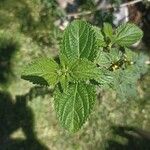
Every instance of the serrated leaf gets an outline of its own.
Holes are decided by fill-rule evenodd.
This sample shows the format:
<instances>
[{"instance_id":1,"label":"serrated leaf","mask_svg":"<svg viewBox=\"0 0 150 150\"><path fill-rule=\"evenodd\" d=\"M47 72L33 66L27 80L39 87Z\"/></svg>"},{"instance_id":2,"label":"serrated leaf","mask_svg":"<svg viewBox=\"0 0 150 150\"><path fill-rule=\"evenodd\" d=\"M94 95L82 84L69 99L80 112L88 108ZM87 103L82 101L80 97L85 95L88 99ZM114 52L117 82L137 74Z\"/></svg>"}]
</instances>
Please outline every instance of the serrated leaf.
<instances>
[{"instance_id":1,"label":"serrated leaf","mask_svg":"<svg viewBox=\"0 0 150 150\"><path fill-rule=\"evenodd\" d=\"M138 41L142 38L143 34L142 30L140 28L133 24L129 23L125 24L123 24L116 29L116 36L115 43L116 43L121 46L130 46Z\"/></svg>"},{"instance_id":2,"label":"serrated leaf","mask_svg":"<svg viewBox=\"0 0 150 150\"><path fill-rule=\"evenodd\" d=\"M147 70L147 65L146 67L145 61L149 59L148 58L145 54L141 53L137 53L130 50L126 48L125 51L126 56L129 61L133 62L125 68L123 69L125 70L119 69L114 71L109 75L114 79L111 82L110 87L117 92L117 97L118 97L123 100L127 100L129 98L137 97L138 94L137 89L137 82L140 78L142 74L145 74Z\"/></svg>"},{"instance_id":3,"label":"serrated leaf","mask_svg":"<svg viewBox=\"0 0 150 150\"><path fill-rule=\"evenodd\" d=\"M99 83L99 86L105 88L105 89L110 87L111 84L113 80L113 76L112 78L111 73L109 70L103 68L102 70L101 68L101 74L102 74L99 78L98 77L96 81Z\"/></svg>"},{"instance_id":4,"label":"serrated leaf","mask_svg":"<svg viewBox=\"0 0 150 150\"><path fill-rule=\"evenodd\" d=\"M138 56L138 53L133 51L134 50L128 49L130 48L125 48L125 55L127 59L134 62L134 60L135 62Z\"/></svg>"},{"instance_id":5,"label":"serrated leaf","mask_svg":"<svg viewBox=\"0 0 150 150\"><path fill-rule=\"evenodd\" d=\"M70 81L73 81L71 77L70 76L70 70L74 63L74 61L69 62L67 59L67 58L64 54L60 53L59 55L61 68L62 74L59 79L62 89L64 92L66 90L68 86Z\"/></svg>"},{"instance_id":6,"label":"serrated leaf","mask_svg":"<svg viewBox=\"0 0 150 150\"><path fill-rule=\"evenodd\" d=\"M141 53L137 55L137 60L134 60L134 64L129 66L128 66L126 71L128 74L128 75L132 77L132 80L136 80L136 82L139 78L140 80L141 75L145 74L146 73L148 69L148 65L145 64L146 58L148 61L148 57L145 55Z\"/></svg>"},{"instance_id":7,"label":"serrated leaf","mask_svg":"<svg viewBox=\"0 0 150 150\"><path fill-rule=\"evenodd\" d=\"M93 62L89 61L86 59L81 59L77 61L72 69L71 75L74 80L79 81L95 80L99 85L104 87L105 86L110 83L112 79L109 74L109 71L102 68L98 68Z\"/></svg>"},{"instance_id":8,"label":"serrated leaf","mask_svg":"<svg viewBox=\"0 0 150 150\"><path fill-rule=\"evenodd\" d=\"M102 33L100 28L95 26L92 26L93 30L95 33L96 38L96 42L98 46L98 47L102 47L106 46L106 44L104 40L104 37Z\"/></svg>"},{"instance_id":9,"label":"serrated leaf","mask_svg":"<svg viewBox=\"0 0 150 150\"><path fill-rule=\"evenodd\" d=\"M68 61L67 57L63 54L61 52L59 55L60 60L60 64L63 69L70 70L77 60L72 59L71 61Z\"/></svg>"},{"instance_id":10,"label":"serrated leaf","mask_svg":"<svg viewBox=\"0 0 150 150\"><path fill-rule=\"evenodd\" d=\"M111 39L111 38L113 34L113 29L111 25L112 24L106 23L104 23L103 31L104 31L105 36Z\"/></svg>"},{"instance_id":11,"label":"serrated leaf","mask_svg":"<svg viewBox=\"0 0 150 150\"><path fill-rule=\"evenodd\" d=\"M46 84L54 86L58 81L59 75L57 72L59 70L59 66L58 65L53 59L49 58L41 58L39 59L38 59L33 62L25 67L22 73L22 78L26 80L30 80L28 81L35 83L33 84L48 85Z\"/></svg>"},{"instance_id":12,"label":"serrated leaf","mask_svg":"<svg viewBox=\"0 0 150 150\"><path fill-rule=\"evenodd\" d=\"M54 95L54 103L56 111L58 117L60 122L64 128L71 132L77 132L82 126L85 122L89 116L94 105L96 98L96 94L94 86L85 84L85 83L80 82L82 83L74 83L70 85L66 92L62 93L57 89Z\"/></svg>"},{"instance_id":13,"label":"serrated leaf","mask_svg":"<svg viewBox=\"0 0 150 150\"><path fill-rule=\"evenodd\" d=\"M106 68L110 67L111 64L116 62L120 59L122 55L121 51L120 51L117 49L113 48L109 51L111 52L106 52L102 50L104 49L100 49L100 50L97 55L96 62L100 67L105 67Z\"/></svg>"},{"instance_id":14,"label":"serrated leaf","mask_svg":"<svg viewBox=\"0 0 150 150\"><path fill-rule=\"evenodd\" d=\"M70 76L69 75L69 74L65 75L60 76L59 80L63 91L66 91L67 87L68 89L69 83L71 80Z\"/></svg>"},{"instance_id":15,"label":"serrated leaf","mask_svg":"<svg viewBox=\"0 0 150 150\"><path fill-rule=\"evenodd\" d=\"M127 48L125 50L125 55L128 61L129 60L131 63L132 64L128 66L126 70L127 74L129 74L129 76L135 77L132 79L136 79L136 80L140 78L141 74L145 74L147 71L148 67L149 66L144 63L148 60L149 60L148 56L145 54L141 52L135 52Z\"/></svg>"},{"instance_id":16,"label":"serrated leaf","mask_svg":"<svg viewBox=\"0 0 150 150\"><path fill-rule=\"evenodd\" d=\"M62 42L61 53L67 57L69 63L70 62L76 60L80 58L86 58L90 60L93 60L95 57L96 53L95 49L96 43L95 38L95 34L92 29L90 25L87 23L83 21L75 20L68 26L64 32L63 38Z\"/></svg>"},{"instance_id":17,"label":"serrated leaf","mask_svg":"<svg viewBox=\"0 0 150 150\"><path fill-rule=\"evenodd\" d=\"M113 82L112 80L111 86L116 92L118 97L123 100L127 100L128 98L132 98L136 96L137 96L137 89L136 85L137 83L137 79L134 80L134 77L127 71L129 71L128 69L124 70L118 69L120 70L114 70L116 71L112 72Z\"/></svg>"},{"instance_id":18,"label":"serrated leaf","mask_svg":"<svg viewBox=\"0 0 150 150\"><path fill-rule=\"evenodd\" d=\"M86 59L80 59L77 61L76 62L71 71L71 74L74 79L78 81L80 81L78 80L84 81L88 80L93 79L97 80L102 74L99 68L92 62Z\"/></svg>"}]
</instances>

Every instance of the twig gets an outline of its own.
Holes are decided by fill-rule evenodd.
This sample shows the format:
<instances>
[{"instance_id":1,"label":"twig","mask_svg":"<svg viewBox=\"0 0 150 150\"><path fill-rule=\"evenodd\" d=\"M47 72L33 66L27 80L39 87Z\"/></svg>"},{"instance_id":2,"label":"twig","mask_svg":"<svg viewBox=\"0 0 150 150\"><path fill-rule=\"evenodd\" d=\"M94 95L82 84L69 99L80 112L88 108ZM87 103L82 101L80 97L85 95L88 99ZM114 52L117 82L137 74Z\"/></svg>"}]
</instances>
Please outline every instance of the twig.
<instances>
[{"instance_id":1,"label":"twig","mask_svg":"<svg viewBox=\"0 0 150 150\"><path fill-rule=\"evenodd\" d=\"M112 5L110 4L106 6L107 7L101 6L97 7L95 10L91 11L86 11L77 13L73 13L66 15L69 17L75 17L89 15L96 11L101 10L108 10L114 8L112 9L118 8L116 5ZM143 0L133 0L135 1L128 2L120 5L119 8L120 8L135 4L140 2Z\"/></svg>"}]
</instances>

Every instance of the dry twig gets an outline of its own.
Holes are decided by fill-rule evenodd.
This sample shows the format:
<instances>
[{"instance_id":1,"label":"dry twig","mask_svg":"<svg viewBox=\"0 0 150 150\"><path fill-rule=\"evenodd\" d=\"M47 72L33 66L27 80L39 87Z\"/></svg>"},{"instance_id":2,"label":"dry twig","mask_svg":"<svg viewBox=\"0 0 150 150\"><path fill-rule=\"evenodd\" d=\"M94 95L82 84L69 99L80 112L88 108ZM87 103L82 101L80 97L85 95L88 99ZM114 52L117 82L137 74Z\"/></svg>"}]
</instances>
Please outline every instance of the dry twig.
<instances>
[{"instance_id":1,"label":"dry twig","mask_svg":"<svg viewBox=\"0 0 150 150\"><path fill-rule=\"evenodd\" d=\"M89 15L96 11L101 10L106 10L118 8L116 5L110 5L112 4L105 6L107 7L101 6L97 7L95 10L91 11L87 11L76 13L74 13L68 14L68 17L75 17ZM140 2L143 0L135 0L133 1L121 4L119 7L120 8L135 4Z\"/></svg>"}]
</instances>

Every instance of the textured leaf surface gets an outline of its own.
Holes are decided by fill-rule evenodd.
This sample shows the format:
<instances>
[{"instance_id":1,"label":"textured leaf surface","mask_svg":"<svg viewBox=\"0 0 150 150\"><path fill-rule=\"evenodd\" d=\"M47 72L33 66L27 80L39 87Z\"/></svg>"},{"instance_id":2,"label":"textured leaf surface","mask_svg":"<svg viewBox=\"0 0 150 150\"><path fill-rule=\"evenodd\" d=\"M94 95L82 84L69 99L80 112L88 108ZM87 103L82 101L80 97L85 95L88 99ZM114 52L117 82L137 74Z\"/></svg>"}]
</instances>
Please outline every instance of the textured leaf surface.
<instances>
[{"instance_id":1,"label":"textured leaf surface","mask_svg":"<svg viewBox=\"0 0 150 150\"><path fill-rule=\"evenodd\" d=\"M55 98L54 101L56 112L60 122L64 128L71 132L75 132L78 131L85 122L89 116L93 107L96 98L95 89L92 85L88 85L84 83L73 83L75 84L71 84L65 93L60 93L58 89L55 91L54 98Z\"/></svg>"},{"instance_id":2,"label":"textured leaf surface","mask_svg":"<svg viewBox=\"0 0 150 150\"><path fill-rule=\"evenodd\" d=\"M86 59L81 59L77 61L72 69L72 75L74 79L78 81L78 80L82 80L84 81L92 79L95 79L96 80L100 78L102 74L100 70L93 62L89 61Z\"/></svg>"},{"instance_id":3,"label":"textured leaf surface","mask_svg":"<svg viewBox=\"0 0 150 150\"><path fill-rule=\"evenodd\" d=\"M71 80L69 74L65 75L60 76L59 80L61 85L62 90L65 91L66 91L69 85L69 83Z\"/></svg>"},{"instance_id":4,"label":"textured leaf surface","mask_svg":"<svg viewBox=\"0 0 150 150\"><path fill-rule=\"evenodd\" d=\"M96 81L98 82L100 87L107 88L109 88L113 80L113 76L112 78L111 73L109 70L103 68L102 70L101 68L101 72L102 74L99 78L98 77Z\"/></svg>"},{"instance_id":5,"label":"textured leaf surface","mask_svg":"<svg viewBox=\"0 0 150 150\"><path fill-rule=\"evenodd\" d=\"M129 65L128 67L123 70L122 69L116 70L115 71L111 73L113 78L112 82L111 83L111 87L116 91L117 95L120 99L125 100L132 97L132 98L137 96L137 82L139 78L140 80L141 75L146 73L148 68L148 67L145 63L146 60L148 60L148 56L144 55L146 54L139 53L139 54L126 49L126 54L128 59L134 62L134 63Z\"/></svg>"},{"instance_id":6,"label":"textured leaf surface","mask_svg":"<svg viewBox=\"0 0 150 150\"><path fill-rule=\"evenodd\" d=\"M131 63L132 61L132 65L130 65L128 66L126 71L129 77L130 75L132 78L133 81L135 78L135 80L139 79L141 74L145 74L147 71L148 67L149 66L144 63L149 60L148 56L146 54L139 52L135 52L127 48L125 50L125 54L127 58L127 61L128 59Z\"/></svg>"},{"instance_id":7,"label":"textured leaf surface","mask_svg":"<svg viewBox=\"0 0 150 150\"><path fill-rule=\"evenodd\" d=\"M22 73L22 78L30 81L36 84L40 84L42 85L47 83L49 85L55 85L58 81L58 75L57 71L59 70L59 66L58 65L53 59L47 58L41 58L34 61L34 62L30 64L25 67Z\"/></svg>"},{"instance_id":8,"label":"textured leaf surface","mask_svg":"<svg viewBox=\"0 0 150 150\"><path fill-rule=\"evenodd\" d=\"M94 59L96 54L95 51L95 34L92 29L90 25L83 21L75 20L77 21L74 21L68 26L64 32L63 40L62 42L61 53L65 55L67 57L68 61L72 61L77 59L80 58L89 58L87 59L92 60Z\"/></svg>"},{"instance_id":9,"label":"textured leaf surface","mask_svg":"<svg viewBox=\"0 0 150 150\"><path fill-rule=\"evenodd\" d=\"M112 24L106 23L104 23L103 31L104 31L106 37L107 37L111 38L113 34L113 29L111 25Z\"/></svg>"},{"instance_id":10,"label":"textured leaf surface","mask_svg":"<svg viewBox=\"0 0 150 150\"><path fill-rule=\"evenodd\" d=\"M92 27L94 32L95 32L96 40L97 45L100 47L106 46L106 44L104 40L104 37L102 33L100 28L95 26Z\"/></svg>"},{"instance_id":11,"label":"textured leaf surface","mask_svg":"<svg viewBox=\"0 0 150 150\"><path fill-rule=\"evenodd\" d=\"M135 43L142 38L143 34L142 30L140 28L133 24L127 23L129 24L124 24L120 26L116 29L116 38L115 42L120 45L123 46L129 46Z\"/></svg>"},{"instance_id":12,"label":"textured leaf surface","mask_svg":"<svg viewBox=\"0 0 150 150\"><path fill-rule=\"evenodd\" d=\"M65 55L61 53L59 55L60 63L62 67L62 68L67 69L67 68L70 69L75 62L77 60L73 60L73 58L70 62Z\"/></svg>"},{"instance_id":13,"label":"textured leaf surface","mask_svg":"<svg viewBox=\"0 0 150 150\"><path fill-rule=\"evenodd\" d=\"M116 70L113 72L112 73L113 80L111 84L112 84L112 88L116 91L117 95L120 99L125 100L132 97L132 98L136 96L137 95L137 91L136 87L137 89L136 85L137 79L133 80L133 78L131 74L129 74L128 69L124 70L118 69L120 70Z\"/></svg>"},{"instance_id":14,"label":"textured leaf surface","mask_svg":"<svg viewBox=\"0 0 150 150\"><path fill-rule=\"evenodd\" d=\"M119 49L112 48L110 52L108 53L109 52L104 52L103 49L99 49L101 50L99 51L96 59L96 63L101 67L103 67L108 68L112 63L116 62L120 59L122 55L121 51L117 50Z\"/></svg>"}]
</instances>

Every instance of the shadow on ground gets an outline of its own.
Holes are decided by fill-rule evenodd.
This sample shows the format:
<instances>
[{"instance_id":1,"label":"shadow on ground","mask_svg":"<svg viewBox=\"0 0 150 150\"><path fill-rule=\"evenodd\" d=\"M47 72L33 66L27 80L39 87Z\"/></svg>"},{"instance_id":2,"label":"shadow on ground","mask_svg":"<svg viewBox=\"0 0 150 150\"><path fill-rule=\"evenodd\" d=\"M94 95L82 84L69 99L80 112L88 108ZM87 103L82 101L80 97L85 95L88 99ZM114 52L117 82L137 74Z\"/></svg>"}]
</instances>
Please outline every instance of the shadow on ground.
<instances>
[{"instance_id":1,"label":"shadow on ground","mask_svg":"<svg viewBox=\"0 0 150 150\"><path fill-rule=\"evenodd\" d=\"M11 93L8 93L0 91L0 150L47 150L49 149L45 146L38 140L34 131L34 118L33 113L30 107L28 106L27 105L27 101L33 99L31 98L35 97L39 95L39 92L41 97L41 93L46 94L43 92L50 92L40 87L33 87L27 94L20 96L16 96L16 98L15 103L10 94ZM12 139L10 136L13 132L21 128L25 136L25 139Z\"/></svg>"},{"instance_id":2,"label":"shadow on ground","mask_svg":"<svg viewBox=\"0 0 150 150\"><path fill-rule=\"evenodd\" d=\"M48 148L41 143L37 138L36 134L34 130L34 115L31 108L27 105L28 101L29 101L38 96L43 96L46 94L51 93L51 92L48 88L44 87L34 87L30 89L30 90L27 94L21 95L17 95L14 100L10 93L3 90L0 90L0 150L48 150ZM4 85L8 83L9 83L10 78L13 78L12 63L13 56L15 53L19 48L19 44L9 37L0 37L0 85ZM14 132L18 130L18 129L22 129L23 133L25 136L25 138L14 138L11 136Z\"/></svg>"},{"instance_id":3,"label":"shadow on ground","mask_svg":"<svg viewBox=\"0 0 150 150\"><path fill-rule=\"evenodd\" d=\"M9 81L9 77L13 75L12 70L12 60L13 56L17 50L19 46L13 39L5 37L0 37L0 84L4 84L8 82Z\"/></svg>"},{"instance_id":4,"label":"shadow on ground","mask_svg":"<svg viewBox=\"0 0 150 150\"><path fill-rule=\"evenodd\" d=\"M106 142L108 142L108 146L107 150L150 150L150 132L148 131L147 131L140 129L132 127L127 127L119 126L117 127L113 127L114 135L121 136L119 137L125 138L127 139L127 143L125 144L120 143L114 140L110 140Z\"/></svg>"}]
</instances>

